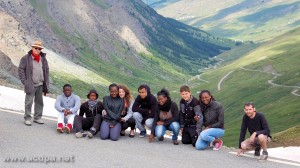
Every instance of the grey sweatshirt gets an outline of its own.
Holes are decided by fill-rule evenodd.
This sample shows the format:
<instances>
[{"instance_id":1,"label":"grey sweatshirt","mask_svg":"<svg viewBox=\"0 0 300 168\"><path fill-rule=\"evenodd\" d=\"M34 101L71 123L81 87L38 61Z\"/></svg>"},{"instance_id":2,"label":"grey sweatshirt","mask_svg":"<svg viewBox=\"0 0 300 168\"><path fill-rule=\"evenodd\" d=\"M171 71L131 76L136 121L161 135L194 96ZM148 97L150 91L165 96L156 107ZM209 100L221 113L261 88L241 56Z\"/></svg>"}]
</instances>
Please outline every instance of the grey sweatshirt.
<instances>
[{"instance_id":1,"label":"grey sweatshirt","mask_svg":"<svg viewBox=\"0 0 300 168\"><path fill-rule=\"evenodd\" d=\"M62 112L64 109L68 109L74 114L76 114L80 107L81 106L80 97L72 93L69 97L67 97L63 94L58 96L55 103L55 108L58 112Z\"/></svg>"}]
</instances>

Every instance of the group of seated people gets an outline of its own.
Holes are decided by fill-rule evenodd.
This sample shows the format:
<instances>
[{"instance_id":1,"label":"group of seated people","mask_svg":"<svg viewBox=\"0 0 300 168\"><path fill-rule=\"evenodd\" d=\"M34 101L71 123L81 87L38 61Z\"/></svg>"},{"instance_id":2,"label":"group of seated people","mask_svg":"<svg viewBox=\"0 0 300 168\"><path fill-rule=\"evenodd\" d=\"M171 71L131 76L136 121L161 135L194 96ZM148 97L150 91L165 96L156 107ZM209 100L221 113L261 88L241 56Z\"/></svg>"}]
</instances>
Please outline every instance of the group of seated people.
<instances>
[{"instance_id":1,"label":"group of seated people","mask_svg":"<svg viewBox=\"0 0 300 168\"><path fill-rule=\"evenodd\" d=\"M61 133L65 132L69 134L74 130L77 138L87 137L92 138L99 132L101 140L110 139L116 142L120 136L125 136L125 130L130 127L129 137L134 138L136 127L140 132L139 137L145 137L146 133L145 125L151 130L149 141L151 144L155 137L160 141L164 141L164 135L167 129L172 132L172 140L174 145L179 145L178 138L179 131L182 132L182 144L191 144L198 150L203 150L212 145L213 150L218 150L222 147L223 143L221 139L225 132L224 125L224 111L222 105L214 99L209 90L204 90L199 93L199 100L191 95L190 87L184 85L180 87L180 94L182 98L179 103L179 110L177 105L171 98L169 92L165 89L160 90L155 98L148 85L141 85L137 88L139 94L134 100L127 86L122 85L112 84L108 87L110 95L104 97L102 102L98 99L99 95L95 89L90 90L87 96L88 100L82 104L79 97L72 92L72 86L66 83L63 87L63 94L58 96L55 103L55 109L59 112L58 117L57 131ZM253 103L246 103L244 107L245 114L243 120L240 136L239 149L237 153L239 155L246 150L255 149L255 155L259 156L261 148L263 148L263 154L266 160L268 154L266 145L270 136L270 131L267 123L261 112L257 114ZM245 140L246 129L250 132L251 137ZM79 114L76 113L79 109Z\"/></svg>"}]
</instances>

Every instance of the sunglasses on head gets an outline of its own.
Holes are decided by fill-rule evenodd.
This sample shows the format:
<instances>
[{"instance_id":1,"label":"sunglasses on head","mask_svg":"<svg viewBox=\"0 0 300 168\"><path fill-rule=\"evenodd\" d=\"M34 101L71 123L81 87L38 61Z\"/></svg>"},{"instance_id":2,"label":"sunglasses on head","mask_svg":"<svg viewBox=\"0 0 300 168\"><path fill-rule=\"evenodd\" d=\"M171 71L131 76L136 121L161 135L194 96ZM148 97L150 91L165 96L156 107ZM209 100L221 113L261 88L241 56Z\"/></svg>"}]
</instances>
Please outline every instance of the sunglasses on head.
<instances>
[{"instance_id":1,"label":"sunglasses on head","mask_svg":"<svg viewBox=\"0 0 300 168\"><path fill-rule=\"evenodd\" d=\"M43 50L40 48L34 48L37 50Z\"/></svg>"}]
</instances>

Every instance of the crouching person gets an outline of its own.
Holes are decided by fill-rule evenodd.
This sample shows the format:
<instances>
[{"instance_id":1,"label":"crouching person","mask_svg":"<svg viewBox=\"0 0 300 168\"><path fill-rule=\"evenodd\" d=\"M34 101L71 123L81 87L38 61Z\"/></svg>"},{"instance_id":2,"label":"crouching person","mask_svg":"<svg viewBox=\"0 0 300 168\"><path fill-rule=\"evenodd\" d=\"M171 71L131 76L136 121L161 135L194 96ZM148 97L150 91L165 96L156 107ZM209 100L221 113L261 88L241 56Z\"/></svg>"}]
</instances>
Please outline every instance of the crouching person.
<instances>
[{"instance_id":1,"label":"crouching person","mask_svg":"<svg viewBox=\"0 0 300 168\"><path fill-rule=\"evenodd\" d=\"M97 134L97 133L100 129L101 120L102 120L101 114L103 109L104 109L102 101L98 101L98 96L99 96L96 90L92 89L93 90L90 90L87 96L89 100L81 105L79 115L76 115L74 121L74 126L76 133L75 135L78 139L87 135L89 138L93 138L93 136ZM84 130L88 130L85 134Z\"/></svg>"},{"instance_id":2,"label":"crouching person","mask_svg":"<svg viewBox=\"0 0 300 168\"><path fill-rule=\"evenodd\" d=\"M209 90L204 90L199 94L199 98L201 110L203 114L203 122L205 127L204 129L199 135L195 146L197 150L203 150L208 147L211 142L214 147L213 150L220 150L223 144L223 142L220 138L224 135L225 132L224 127L224 111L222 105L214 99Z\"/></svg>"},{"instance_id":3,"label":"crouching person","mask_svg":"<svg viewBox=\"0 0 300 168\"><path fill-rule=\"evenodd\" d=\"M154 114L154 118L153 125L151 131L151 133L149 139L150 144L154 138L154 134L158 139L159 141L163 141L165 132L167 129L173 132L172 140L174 145L178 145L179 144L177 140L179 131L180 129L179 121L179 117L178 108L176 103L172 101L167 90L163 89L157 93L158 104L158 108L156 113Z\"/></svg>"},{"instance_id":4,"label":"crouching person","mask_svg":"<svg viewBox=\"0 0 300 168\"><path fill-rule=\"evenodd\" d=\"M73 126L74 118L76 114L80 107L80 103L81 104L79 96L76 95L72 93L72 86L69 84L65 84L63 87L63 94L58 96L55 103L55 108L58 112L58 118L57 131L61 133L65 132L69 134L70 133L71 133Z\"/></svg>"},{"instance_id":5,"label":"crouching person","mask_svg":"<svg viewBox=\"0 0 300 168\"><path fill-rule=\"evenodd\" d=\"M246 114L243 117L239 141L239 149L237 152L237 156L241 156L239 155L244 152L250 150L255 150L254 155L256 156L260 156L259 160L260 159L266 160L268 158L267 145L271 140L270 131L267 121L262 113L256 111L255 107L253 103L246 103L244 106L244 110ZM249 138L245 140L245 137L247 129L250 134L250 138ZM261 147L263 150L262 154L260 157Z\"/></svg>"}]
</instances>

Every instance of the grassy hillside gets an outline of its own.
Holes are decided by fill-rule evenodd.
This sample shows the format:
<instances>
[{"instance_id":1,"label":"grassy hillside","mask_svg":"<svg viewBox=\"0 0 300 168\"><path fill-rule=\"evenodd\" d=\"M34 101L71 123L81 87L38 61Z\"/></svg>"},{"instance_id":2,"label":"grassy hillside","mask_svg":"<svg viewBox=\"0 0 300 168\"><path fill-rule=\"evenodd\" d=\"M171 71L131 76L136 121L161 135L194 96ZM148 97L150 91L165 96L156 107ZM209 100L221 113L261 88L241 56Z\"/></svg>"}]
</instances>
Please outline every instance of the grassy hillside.
<instances>
[{"instance_id":1,"label":"grassy hillside","mask_svg":"<svg viewBox=\"0 0 300 168\"><path fill-rule=\"evenodd\" d=\"M294 28L298 27L300 24L300 2L296 0L285 1L281 0L277 1L263 1L229 0L222 1L214 0L192 0L188 1L184 0L162 1L153 0L148 2L150 5L155 8L158 12L164 16L179 20L187 24L209 32L219 36L240 40L267 41Z\"/></svg>"},{"instance_id":2,"label":"grassy hillside","mask_svg":"<svg viewBox=\"0 0 300 168\"><path fill-rule=\"evenodd\" d=\"M225 144L229 146L237 146L241 121L243 114L243 104L250 101L255 103L258 110L264 113L269 123L272 134L288 129L299 124L300 114L298 109L300 108L300 66L300 58L299 54L300 50L300 27L274 39L267 43L260 46L253 51L234 61L220 68L207 71L201 75L201 79L209 82L205 82L195 79L192 82L197 86L193 88L194 92L205 89L211 90L216 99L223 104L225 111L225 125L226 131L224 139ZM218 84L223 77L230 72L232 72L220 85L220 91L218 88ZM273 82L275 85L269 84Z\"/></svg>"},{"instance_id":3,"label":"grassy hillside","mask_svg":"<svg viewBox=\"0 0 300 168\"><path fill-rule=\"evenodd\" d=\"M59 10L62 6L43 1L30 0L30 3L34 8L39 16L48 24L55 35L72 49L76 49L73 61L77 64L94 72L103 78L111 82L127 84L133 91L142 83L148 83L155 92L159 89L165 86L169 86L171 90L177 88L192 75L197 74L199 69L210 65L217 62L213 57L239 44L234 41L214 36L198 29L188 26L172 19L167 19L159 15L151 8L138 1L130 1L122 2L124 5L119 8L119 3L112 2L107 0L97 0L85 1L84 3L96 12L100 13L109 17L98 17L93 24L108 23L105 25L98 25L103 29L107 29L105 33L99 35L98 32L88 31L83 31L84 27L78 27L70 21L73 18ZM107 90L103 85L95 84L91 81L84 81L76 74L65 77L65 73L51 73L54 85L60 85L67 82L76 84L78 90L87 90L91 87L101 88L101 90ZM118 27L123 27L128 26L139 41L146 47L147 52L137 51L130 46L129 41L122 41L119 36L115 36L116 32L120 31ZM63 18L65 22L60 24L59 16ZM68 9L69 12L80 13L72 9ZM86 14L96 17L96 14L90 13ZM79 12L83 12L80 16L85 14L83 10ZM128 23L122 21L126 18ZM83 91L79 91L83 96ZM171 81L172 86L168 85ZM140 39L146 39L144 42ZM112 27L104 27L108 25ZM125 16L117 15L124 14Z\"/></svg>"}]
</instances>

